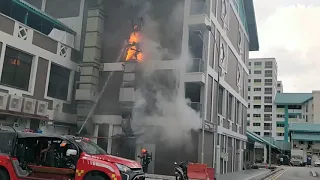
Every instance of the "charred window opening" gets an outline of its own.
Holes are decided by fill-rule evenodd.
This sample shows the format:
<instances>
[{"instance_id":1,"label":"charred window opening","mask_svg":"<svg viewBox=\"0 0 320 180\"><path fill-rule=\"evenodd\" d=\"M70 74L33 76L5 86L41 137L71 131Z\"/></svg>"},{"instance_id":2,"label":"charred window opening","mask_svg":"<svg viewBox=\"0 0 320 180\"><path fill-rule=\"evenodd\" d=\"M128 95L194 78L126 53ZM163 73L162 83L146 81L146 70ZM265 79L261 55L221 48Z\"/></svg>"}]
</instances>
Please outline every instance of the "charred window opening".
<instances>
[{"instance_id":1,"label":"charred window opening","mask_svg":"<svg viewBox=\"0 0 320 180\"><path fill-rule=\"evenodd\" d=\"M201 90L201 85L197 83L185 83L185 98L190 100L189 105L190 107L196 111L201 111L201 102L200 104L201 96L200 98Z\"/></svg>"}]
</instances>

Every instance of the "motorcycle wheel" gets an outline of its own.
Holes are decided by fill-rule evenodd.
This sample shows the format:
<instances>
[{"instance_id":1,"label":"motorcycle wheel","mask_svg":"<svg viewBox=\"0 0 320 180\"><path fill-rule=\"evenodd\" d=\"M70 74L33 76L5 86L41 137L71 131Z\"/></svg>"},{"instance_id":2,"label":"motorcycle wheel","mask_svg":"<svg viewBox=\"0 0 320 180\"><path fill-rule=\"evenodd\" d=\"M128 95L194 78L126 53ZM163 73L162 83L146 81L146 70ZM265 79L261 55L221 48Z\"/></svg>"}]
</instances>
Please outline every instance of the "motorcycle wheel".
<instances>
[{"instance_id":1,"label":"motorcycle wheel","mask_svg":"<svg viewBox=\"0 0 320 180\"><path fill-rule=\"evenodd\" d=\"M184 179L180 173L179 173L175 176L176 178L176 180L184 180Z\"/></svg>"}]
</instances>

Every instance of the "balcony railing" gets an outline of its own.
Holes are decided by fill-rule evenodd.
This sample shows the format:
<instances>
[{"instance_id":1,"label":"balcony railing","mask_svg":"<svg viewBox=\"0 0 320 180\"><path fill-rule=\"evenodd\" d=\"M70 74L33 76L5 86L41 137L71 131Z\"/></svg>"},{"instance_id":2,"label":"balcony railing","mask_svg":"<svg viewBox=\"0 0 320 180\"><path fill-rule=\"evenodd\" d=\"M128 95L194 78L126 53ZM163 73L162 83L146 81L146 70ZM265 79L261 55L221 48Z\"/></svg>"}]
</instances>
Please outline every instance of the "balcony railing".
<instances>
[{"instance_id":1,"label":"balcony railing","mask_svg":"<svg viewBox=\"0 0 320 180\"><path fill-rule=\"evenodd\" d=\"M196 58L192 59L187 68L187 72L204 72L204 60L203 60L200 58Z\"/></svg>"},{"instance_id":2,"label":"balcony railing","mask_svg":"<svg viewBox=\"0 0 320 180\"><path fill-rule=\"evenodd\" d=\"M272 99L265 99L264 102L267 103L272 103Z\"/></svg>"},{"instance_id":3,"label":"balcony railing","mask_svg":"<svg viewBox=\"0 0 320 180\"><path fill-rule=\"evenodd\" d=\"M207 14L208 8L206 4L206 0L191 0L190 15L196 15Z\"/></svg>"},{"instance_id":4,"label":"balcony railing","mask_svg":"<svg viewBox=\"0 0 320 180\"><path fill-rule=\"evenodd\" d=\"M272 108L266 108L265 107L264 112L272 112Z\"/></svg>"},{"instance_id":5,"label":"balcony railing","mask_svg":"<svg viewBox=\"0 0 320 180\"><path fill-rule=\"evenodd\" d=\"M202 117L202 104L199 102L189 102L188 105L189 106L197 112L201 113L200 114L200 117Z\"/></svg>"},{"instance_id":6,"label":"balcony railing","mask_svg":"<svg viewBox=\"0 0 320 180\"><path fill-rule=\"evenodd\" d=\"M272 118L268 117L266 117L265 116L264 121L272 121Z\"/></svg>"},{"instance_id":7,"label":"balcony railing","mask_svg":"<svg viewBox=\"0 0 320 180\"><path fill-rule=\"evenodd\" d=\"M264 130L272 130L272 126L264 126Z\"/></svg>"},{"instance_id":8,"label":"balcony railing","mask_svg":"<svg viewBox=\"0 0 320 180\"><path fill-rule=\"evenodd\" d=\"M272 91L265 91L265 94L272 94Z\"/></svg>"}]
</instances>

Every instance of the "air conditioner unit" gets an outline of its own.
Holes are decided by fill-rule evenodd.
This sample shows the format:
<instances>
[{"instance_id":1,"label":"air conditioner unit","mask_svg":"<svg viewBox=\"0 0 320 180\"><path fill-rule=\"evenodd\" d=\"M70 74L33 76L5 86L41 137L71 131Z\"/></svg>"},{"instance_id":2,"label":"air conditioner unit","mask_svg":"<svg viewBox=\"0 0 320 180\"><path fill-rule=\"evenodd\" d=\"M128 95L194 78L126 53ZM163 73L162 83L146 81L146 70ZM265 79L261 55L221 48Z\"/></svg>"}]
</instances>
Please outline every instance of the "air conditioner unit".
<instances>
[{"instance_id":1,"label":"air conditioner unit","mask_svg":"<svg viewBox=\"0 0 320 180\"><path fill-rule=\"evenodd\" d=\"M36 112L37 115L43 116L47 116L48 103L47 102L38 100Z\"/></svg>"},{"instance_id":2,"label":"air conditioner unit","mask_svg":"<svg viewBox=\"0 0 320 180\"><path fill-rule=\"evenodd\" d=\"M11 95L10 97L9 108L8 108L10 111L21 112L22 108L23 97L14 95Z\"/></svg>"},{"instance_id":3,"label":"air conditioner unit","mask_svg":"<svg viewBox=\"0 0 320 180\"><path fill-rule=\"evenodd\" d=\"M2 110L6 110L7 108L8 102L9 94L1 92L0 93L0 109Z\"/></svg>"},{"instance_id":4,"label":"air conditioner unit","mask_svg":"<svg viewBox=\"0 0 320 180\"><path fill-rule=\"evenodd\" d=\"M25 96L23 106L23 112L26 113L30 114L34 114L35 111L36 101L35 99L27 98Z\"/></svg>"}]
</instances>

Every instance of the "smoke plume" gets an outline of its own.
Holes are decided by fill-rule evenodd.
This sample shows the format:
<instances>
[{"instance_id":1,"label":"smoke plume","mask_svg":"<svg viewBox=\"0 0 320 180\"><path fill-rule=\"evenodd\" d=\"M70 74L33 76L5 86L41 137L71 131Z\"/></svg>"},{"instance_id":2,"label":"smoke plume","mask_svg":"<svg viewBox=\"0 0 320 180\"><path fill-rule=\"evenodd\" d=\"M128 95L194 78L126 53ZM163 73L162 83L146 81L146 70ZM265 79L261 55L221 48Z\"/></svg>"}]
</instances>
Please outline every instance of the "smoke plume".
<instances>
[{"instance_id":1,"label":"smoke plume","mask_svg":"<svg viewBox=\"0 0 320 180\"><path fill-rule=\"evenodd\" d=\"M135 134L141 134L137 143L143 143L155 141L164 142L172 147L177 145L188 144L191 139L191 130L199 130L201 122L200 115L188 105L189 100L185 99L185 95L178 88L184 88L183 84L178 84L183 81L184 75L180 74L185 72L187 61L191 59L190 54L181 54L181 46L184 1L180 1L169 13L162 13L158 16L151 7L156 6L148 1L132 1L135 6L137 2L144 4L142 11L144 22L142 29L143 40L141 45L141 49L144 55L144 59L142 63L143 75L143 79L141 87L137 90L135 106L133 111L132 128ZM157 70L154 61L160 61L163 60L173 60L179 63L176 70ZM176 53L175 49L180 49L180 53ZM167 16L164 20L158 17ZM169 43L163 42L166 37Z\"/></svg>"}]
</instances>

